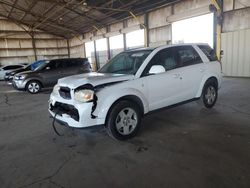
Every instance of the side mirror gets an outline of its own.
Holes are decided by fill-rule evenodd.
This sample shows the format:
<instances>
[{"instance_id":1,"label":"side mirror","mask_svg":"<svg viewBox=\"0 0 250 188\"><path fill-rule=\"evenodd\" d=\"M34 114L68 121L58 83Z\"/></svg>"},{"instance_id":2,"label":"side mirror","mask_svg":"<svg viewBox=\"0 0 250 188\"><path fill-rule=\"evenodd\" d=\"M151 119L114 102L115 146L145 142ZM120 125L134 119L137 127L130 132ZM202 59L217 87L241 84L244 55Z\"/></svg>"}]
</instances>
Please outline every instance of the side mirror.
<instances>
[{"instance_id":1,"label":"side mirror","mask_svg":"<svg viewBox=\"0 0 250 188\"><path fill-rule=\"evenodd\" d=\"M149 73L150 74L157 74L165 72L165 68L161 65L154 65L150 68Z\"/></svg>"},{"instance_id":2,"label":"side mirror","mask_svg":"<svg viewBox=\"0 0 250 188\"><path fill-rule=\"evenodd\" d=\"M47 65L46 70L50 70L50 67L48 66Z\"/></svg>"},{"instance_id":3,"label":"side mirror","mask_svg":"<svg viewBox=\"0 0 250 188\"><path fill-rule=\"evenodd\" d=\"M224 55L224 51L222 49L220 52L221 57L222 56Z\"/></svg>"}]
</instances>

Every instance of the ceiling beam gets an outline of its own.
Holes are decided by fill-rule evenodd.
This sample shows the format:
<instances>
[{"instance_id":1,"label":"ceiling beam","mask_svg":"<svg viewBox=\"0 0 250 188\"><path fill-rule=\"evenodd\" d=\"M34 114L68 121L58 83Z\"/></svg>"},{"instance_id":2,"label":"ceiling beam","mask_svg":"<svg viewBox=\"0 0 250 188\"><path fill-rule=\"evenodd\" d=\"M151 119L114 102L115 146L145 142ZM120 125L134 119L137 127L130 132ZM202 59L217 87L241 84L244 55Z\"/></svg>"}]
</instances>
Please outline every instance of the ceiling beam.
<instances>
[{"instance_id":1,"label":"ceiling beam","mask_svg":"<svg viewBox=\"0 0 250 188\"><path fill-rule=\"evenodd\" d=\"M28 7L28 10L30 10L37 4L36 0L33 0ZM24 19L27 14L27 12L24 12L23 16L18 20L22 21Z\"/></svg>"},{"instance_id":2,"label":"ceiling beam","mask_svg":"<svg viewBox=\"0 0 250 188\"><path fill-rule=\"evenodd\" d=\"M46 20L50 26L55 27L53 28L61 29L65 31L69 31L68 32L70 31L71 33L81 35L78 31L71 29L63 25L60 25L55 23L48 19L46 19ZM27 12L27 14L29 14L36 18L45 19L44 16L39 16L33 13L29 10L25 10L24 8L18 6L14 7L18 10L25 12ZM1 0L0 1L0 3L2 3L6 5L11 7L12 5L8 2ZM28 24L24 22L26 21L22 21L23 24L27 25ZM17 19L11 18L15 20ZM5 14L4 16L6 17ZM40 23L42 22L37 22ZM39 29L41 29L40 27Z\"/></svg>"},{"instance_id":3,"label":"ceiling beam","mask_svg":"<svg viewBox=\"0 0 250 188\"><path fill-rule=\"evenodd\" d=\"M12 6L10 11L9 12L7 16L9 18L12 12L15 7L16 4L18 0L15 0Z\"/></svg>"}]
</instances>

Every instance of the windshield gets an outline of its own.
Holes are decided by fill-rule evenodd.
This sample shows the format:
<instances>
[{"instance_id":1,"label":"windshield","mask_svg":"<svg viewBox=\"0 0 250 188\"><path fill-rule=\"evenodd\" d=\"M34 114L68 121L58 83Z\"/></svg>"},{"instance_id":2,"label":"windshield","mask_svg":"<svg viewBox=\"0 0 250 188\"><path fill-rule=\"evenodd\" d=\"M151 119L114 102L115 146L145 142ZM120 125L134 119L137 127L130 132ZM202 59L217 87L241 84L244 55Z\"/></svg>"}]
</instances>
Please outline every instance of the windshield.
<instances>
[{"instance_id":1,"label":"windshield","mask_svg":"<svg viewBox=\"0 0 250 188\"><path fill-rule=\"evenodd\" d=\"M126 74L136 74L137 71L143 62L152 51L153 50L142 50L138 51L135 51L123 52L119 54L113 58L98 71L100 73L107 73Z\"/></svg>"},{"instance_id":2,"label":"windshield","mask_svg":"<svg viewBox=\"0 0 250 188\"><path fill-rule=\"evenodd\" d=\"M22 69L29 70L31 69L31 64L27 65Z\"/></svg>"}]
</instances>

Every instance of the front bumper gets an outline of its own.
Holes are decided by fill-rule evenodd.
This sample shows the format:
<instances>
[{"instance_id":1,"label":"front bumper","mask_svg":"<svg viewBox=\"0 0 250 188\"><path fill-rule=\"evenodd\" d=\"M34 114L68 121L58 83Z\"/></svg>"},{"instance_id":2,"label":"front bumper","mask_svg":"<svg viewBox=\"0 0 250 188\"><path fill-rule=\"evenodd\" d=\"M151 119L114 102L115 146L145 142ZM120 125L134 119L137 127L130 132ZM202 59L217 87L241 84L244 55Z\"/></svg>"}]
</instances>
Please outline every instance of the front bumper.
<instances>
[{"instance_id":1,"label":"front bumper","mask_svg":"<svg viewBox=\"0 0 250 188\"><path fill-rule=\"evenodd\" d=\"M11 85L13 81L13 76L5 76L5 80L8 85Z\"/></svg>"},{"instance_id":2,"label":"front bumper","mask_svg":"<svg viewBox=\"0 0 250 188\"><path fill-rule=\"evenodd\" d=\"M57 121L58 121L69 126L69 127L80 128L88 127L96 125L100 125L105 123L105 119L101 119L97 117L95 118L91 117L93 103L92 102L86 103L82 103L78 102L73 99L68 100L63 98L58 94L52 93L50 97L49 104L49 112L53 118L54 116Z\"/></svg>"},{"instance_id":3,"label":"front bumper","mask_svg":"<svg viewBox=\"0 0 250 188\"><path fill-rule=\"evenodd\" d=\"M12 83L14 87L14 88L19 89L25 89L26 83L28 83L24 80L16 80L14 79Z\"/></svg>"}]
</instances>

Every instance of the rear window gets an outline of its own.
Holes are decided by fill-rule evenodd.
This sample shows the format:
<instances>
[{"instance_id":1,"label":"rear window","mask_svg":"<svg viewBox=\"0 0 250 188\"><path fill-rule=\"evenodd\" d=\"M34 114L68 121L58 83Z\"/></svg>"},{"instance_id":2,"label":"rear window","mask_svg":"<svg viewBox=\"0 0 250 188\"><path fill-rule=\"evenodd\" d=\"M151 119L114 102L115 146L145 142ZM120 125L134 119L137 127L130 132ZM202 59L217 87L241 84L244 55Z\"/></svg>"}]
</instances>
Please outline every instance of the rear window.
<instances>
[{"instance_id":1,"label":"rear window","mask_svg":"<svg viewBox=\"0 0 250 188\"><path fill-rule=\"evenodd\" d=\"M218 59L215 53L215 52L210 46L206 45L198 45L199 49L200 48L210 61L217 61Z\"/></svg>"},{"instance_id":2,"label":"rear window","mask_svg":"<svg viewBox=\"0 0 250 188\"><path fill-rule=\"evenodd\" d=\"M193 47L191 46L184 45L186 46L181 46L175 47L176 53L178 60L178 62L179 66L183 67L186 66L198 64L203 62L202 61L200 57Z\"/></svg>"}]
</instances>

